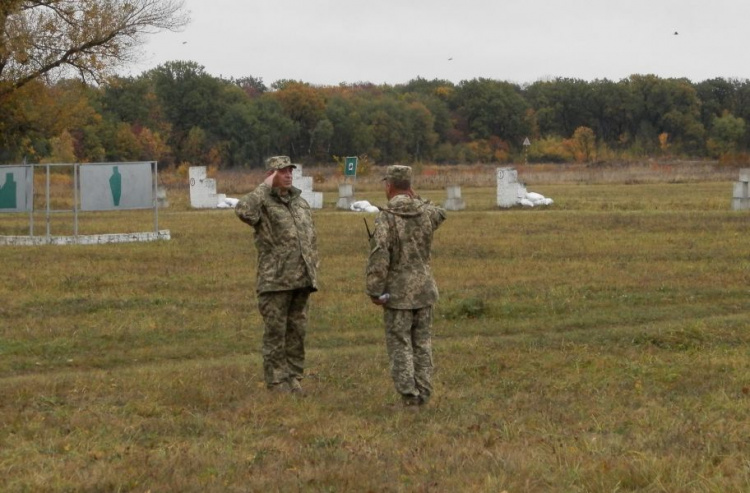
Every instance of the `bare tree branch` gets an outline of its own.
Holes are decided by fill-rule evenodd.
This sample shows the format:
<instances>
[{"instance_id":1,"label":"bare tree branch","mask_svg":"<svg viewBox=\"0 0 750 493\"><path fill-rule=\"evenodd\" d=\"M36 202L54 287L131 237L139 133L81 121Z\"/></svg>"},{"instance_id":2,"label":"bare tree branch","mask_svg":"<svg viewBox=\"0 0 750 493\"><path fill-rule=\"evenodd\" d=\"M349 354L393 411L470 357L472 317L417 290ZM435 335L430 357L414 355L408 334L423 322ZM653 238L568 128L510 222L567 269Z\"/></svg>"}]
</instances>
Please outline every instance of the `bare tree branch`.
<instances>
[{"instance_id":1,"label":"bare tree branch","mask_svg":"<svg viewBox=\"0 0 750 493\"><path fill-rule=\"evenodd\" d=\"M111 75L113 69L130 61L135 51L143 42L145 36L166 30L177 31L184 27L189 20L182 0L0 0L0 98L36 79L60 77L72 71L85 79L87 73L95 82L101 82Z\"/></svg>"}]
</instances>

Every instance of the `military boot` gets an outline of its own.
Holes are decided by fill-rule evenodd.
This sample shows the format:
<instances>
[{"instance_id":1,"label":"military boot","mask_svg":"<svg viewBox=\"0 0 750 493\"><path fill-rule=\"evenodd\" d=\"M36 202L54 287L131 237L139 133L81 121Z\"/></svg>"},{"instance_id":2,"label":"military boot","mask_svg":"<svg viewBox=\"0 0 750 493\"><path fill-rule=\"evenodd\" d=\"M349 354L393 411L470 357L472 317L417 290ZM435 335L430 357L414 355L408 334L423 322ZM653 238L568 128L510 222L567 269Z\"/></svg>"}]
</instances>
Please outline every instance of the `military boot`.
<instances>
[{"instance_id":1,"label":"military boot","mask_svg":"<svg viewBox=\"0 0 750 493\"><path fill-rule=\"evenodd\" d=\"M289 384L286 382L280 382L282 383L272 384L268 385L268 390L273 393L289 393L292 391Z\"/></svg>"},{"instance_id":2,"label":"military boot","mask_svg":"<svg viewBox=\"0 0 750 493\"><path fill-rule=\"evenodd\" d=\"M289 387L291 392L295 394L303 396L306 394L300 383L300 381L296 378L293 377L289 379Z\"/></svg>"}]
</instances>

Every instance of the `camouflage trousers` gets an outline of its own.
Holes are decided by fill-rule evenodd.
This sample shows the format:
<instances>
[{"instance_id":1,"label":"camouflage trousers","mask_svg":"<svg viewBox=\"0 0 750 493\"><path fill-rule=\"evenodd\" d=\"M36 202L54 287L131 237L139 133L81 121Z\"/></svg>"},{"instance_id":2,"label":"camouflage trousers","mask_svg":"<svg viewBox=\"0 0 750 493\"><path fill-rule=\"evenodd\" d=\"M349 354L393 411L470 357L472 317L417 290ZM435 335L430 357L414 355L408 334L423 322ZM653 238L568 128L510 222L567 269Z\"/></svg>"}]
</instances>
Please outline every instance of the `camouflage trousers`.
<instances>
[{"instance_id":1,"label":"camouflage trousers","mask_svg":"<svg viewBox=\"0 0 750 493\"><path fill-rule=\"evenodd\" d=\"M418 309L384 309L384 315L386 338L386 346L390 362L391 374L396 390L404 397L416 397L426 402L432 393L432 372L433 368L431 336L432 314L432 306Z\"/></svg>"},{"instance_id":2,"label":"camouflage trousers","mask_svg":"<svg viewBox=\"0 0 750 493\"><path fill-rule=\"evenodd\" d=\"M293 290L258 293L258 307L265 324L262 347L264 378L266 385L270 387L287 381L291 378L301 379L303 374L305 357L304 341L306 332L308 298L311 291L307 287Z\"/></svg>"}]
</instances>

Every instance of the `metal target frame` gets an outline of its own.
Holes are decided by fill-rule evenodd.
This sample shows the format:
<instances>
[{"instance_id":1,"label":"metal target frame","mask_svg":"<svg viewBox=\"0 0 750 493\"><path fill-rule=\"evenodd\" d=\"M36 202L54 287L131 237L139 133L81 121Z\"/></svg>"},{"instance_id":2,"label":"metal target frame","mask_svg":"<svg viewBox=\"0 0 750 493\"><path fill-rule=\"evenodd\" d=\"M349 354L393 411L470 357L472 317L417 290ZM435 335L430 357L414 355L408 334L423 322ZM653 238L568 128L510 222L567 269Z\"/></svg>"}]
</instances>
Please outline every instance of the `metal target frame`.
<instances>
[{"instance_id":1,"label":"metal target frame","mask_svg":"<svg viewBox=\"0 0 750 493\"><path fill-rule=\"evenodd\" d=\"M157 194L158 164L155 160L134 162L65 163L0 165L0 178L5 178L5 183L0 189L0 217L6 213L29 213L29 236L0 236L0 245L84 244L95 244L163 240L171 239L169 230L159 230L158 215L159 204ZM121 233L86 235L79 235L79 212L127 210L153 209L153 232ZM58 166L73 167L73 209L52 209L50 193L51 169ZM34 177L38 168L45 169L44 218L46 226L44 235L35 235L35 221L34 214L39 211L34 209ZM64 213L73 214L73 236L52 236L51 231L51 219L54 215ZM2 196L3 187L8 185L9 176L13 176L15 205L3 207ZM126 187L128 200L121 203L123 174L136 185ZM102 191L105 171L110 173L109 181L110 195ZM18 190L22 191L21 196L23 203L19 205ZM19 182L15 177L21 175L25 178Z\"/></svg>"}]
</instances>

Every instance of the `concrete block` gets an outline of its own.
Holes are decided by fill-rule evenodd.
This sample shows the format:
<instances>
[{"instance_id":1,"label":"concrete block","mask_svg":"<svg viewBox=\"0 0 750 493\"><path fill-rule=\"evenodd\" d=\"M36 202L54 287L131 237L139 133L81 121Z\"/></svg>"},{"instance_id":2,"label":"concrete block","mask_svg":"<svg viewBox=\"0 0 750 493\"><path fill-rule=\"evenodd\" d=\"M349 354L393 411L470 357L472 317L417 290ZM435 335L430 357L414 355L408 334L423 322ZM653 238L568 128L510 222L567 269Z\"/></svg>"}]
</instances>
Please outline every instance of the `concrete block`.
<instances>
[{"instance_id":1,"label":"concrete block","mask_svg":"<svg viewBox=\"0 0 750 493\"><path fill-rule=\"evenodd\" d=\"M305 177L306 176L301 176L293 179L293 186L299 189L304 192L305 191L313 191L313 177L309 176Z\"/></svg>"},{"instance_id":2,"label":"concrete block","mask_svg":"<svg viewBox=\"0 0 750 493\"><path fill-rule=\"evenodd\" d=\"M447 197L445 202L443 203L443 207L447 210L452 211L456 211L465 209L466 205L464 201L461 197L461 187L456 185L446 186L446 193Z\"/></svg>"},{"instance_id":3,"label":"concrete block","mask_svg":"<svg viewBox=\"0 0 750 493\"><path fill-rule=\"evenodd\" d=\"M303 191L301 194L302 198L303 198L307 201L311 208L316 209L322 209L323 205L323 193L321 192Z\"/></svg>"},{"instance_id":4,"label":"concrete block","mask_svg":"<svg viewBox=\"0 0 750 493\"><path fill-rule=\"evenodd\" d=\"M165 188L159 185L157 188L157 195L156 195L158 207L161 208L169 208L169 202L167 196L167 192Z\"/></svg>"},{"instance_id":5,"label":"concrete block","mask_svg":"<svg viewBox=\"0 0 750 493\"><path fill-rule=\"evenodd\" d=\"M464 200L460 198L449 198L444 202L443 206L445 210L452 211L459 211L465 209L466 205Z\"/></svg>"},{"instance_id":6,"label":"concrete block","mask_svg":"<svg viewBox=\"0 0 750 493\"><path fill-rule=\"evenodd\" d=\"M741 181L733 183L733 198L748 198L750 190L750 183Z\"/></svg>"},{"instance_id":7,"label":"concrete block","mask_svg":"<svg viewBox=\"0 0 750 493\"><path fill-rule=\"evenodd\" d=\"M323 206L323 194L320 192L313 192L314 180L313 176L303 176L303 166L294 162L295 168L292 170L293 186L302 191L301 196L307 201L311 208L316 209L321 209Z\"/></svg>"},{"instance_id":8,"label":"concrete block","mask_svg":"<svg viewBox=\"0 0 750 493\"><path fill-rule=\"evenodd\" d=\"M496 172L497 176L497 182L500 184L511 184L518 183L517 175L517 171L513 168L497 168Z\"/></svg>"},{"instance_id":9,"label":"concrete block","mask_svg":"<svg viewBox=\"0 0 750 493\"><path fill-rule=\"evenodd\" d=\"M526 191L525 186L518 182L517 175L517 171L513 168L497 168L496 172L497 188L497 204L499 207L508 208L518 204L521 198L525 197Z\"/></svg>"},{"instance_id":10,"label":"concrete block","mask_svg":"<svg viewBox=\"0 0 750 493\"><path fill-rule=\"evenodd\" d=\"M339 197L336 207L340 209L350 210L351 205L355 202L354 198L350 196L346 197Z\"/></svg>"},{"instance_id":11,"label":"concrete block","mask_svg":"<svg viewBox=\"0 0 750 493\"><path fill-rule=\"evenodd\" d=\"M126 233L120 234L109 234L66 236L0 236L0 245L26 246L47 245L87 245L117 243L144 242L163 240L171 240L170 230L161 230L157 232Z\"/></svg>"},{"instance_id":12,"label":"concrete block","mask_svg":"<svg viewBox=\"0 0 750 493\"><path fill-rule=\"evenodd\" d=\"M732 210L736 211L743 210L750 210L750 198L732 198Z\"/></svg>"},{"instance_id":13,"label":"concrete block","mask_svg":"<svg viewBox=\"0 0 750 493\"><path fill-rule=\"evenodd\" d=\"M447 187L446 188L446 192L448 200L449 199L460 199L461 197L461 186L452 185Z\"/></svg>"},{"instance_id":14,"label":"concrete block","mask_svg":"<svg viewBox=\"0 0 750 493\"><path fill-rule=\"evenodd\" d=\"M218 198L216 192L216 183L215 179L206 178L206 166L195 166L189 168L190 200L192 208L216 208L218 204Z\"/></svg>"}]
</instances>

